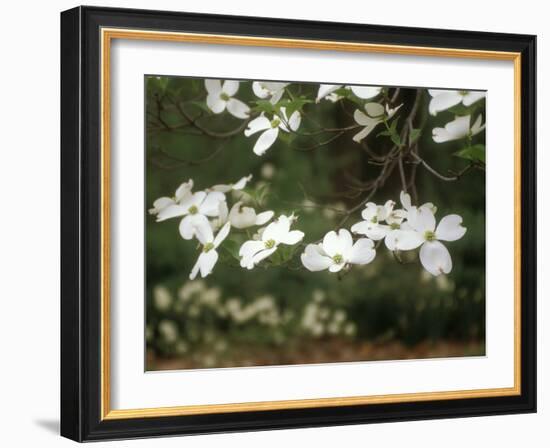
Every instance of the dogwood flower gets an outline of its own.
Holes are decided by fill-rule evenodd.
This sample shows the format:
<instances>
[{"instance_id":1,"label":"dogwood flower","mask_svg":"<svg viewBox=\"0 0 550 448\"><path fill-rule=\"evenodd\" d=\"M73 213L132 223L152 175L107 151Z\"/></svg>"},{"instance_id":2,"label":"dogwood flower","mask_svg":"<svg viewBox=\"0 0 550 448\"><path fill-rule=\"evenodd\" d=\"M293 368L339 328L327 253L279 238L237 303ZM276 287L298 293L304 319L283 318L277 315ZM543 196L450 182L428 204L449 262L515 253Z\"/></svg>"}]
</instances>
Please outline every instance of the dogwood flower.
<instances>
[{"instance_id":1,"label":"dogwood flower","mask_svg":"<svg viewBox=\"0 0 550 448\"><path fill-rule=\"evenodd\" d=\"M242 229L254 226L258 226L266 224L274 215L274 211L267 211L256 214L256 212L253 208L244 206L240 200L239 202L235 203L231 209L228 219L232 226L239 229Z\"/></svg>"},{"instance_id":2,"label":"dogwood flower","mask_svg":"<svg viewBox=\"0 0 550 448\"><path fill-rule=\"evenodd\" d=\"M189 276L190 280L194 280L199 272L199 270L202 278L203 278L209 275L217 262L219 256L216 250L229 234L230 228L230 224L226 223L220 230L214 238L212 230L210 230L204 233L198 233L197 237L202 245L202 250Z\"/></svg>"},{"instance_id":3,"label":"dogwood flower","mask_svg":"<svg viewBox=\"0 0 550 448\"><path fill-rule=\"evenodd\" d=\"M174 197L163 197L156 199L153 203L153 207L148 210L149 214L156 215L169 206L176 204L182 200L187 196L190 195L193 187L193 181L191 178L190 180L181 184L177 189L175 193Z\"/></svg>"},{"instance_id":4,"label":"dogwood flower","mask_svg":"<svg viewBox=\"0 0 550 448\"><path fill-rule=\"evenodd\" d=\"M317 104L323 98L327 97L340 88L350 89L356 96L360 98L365 100L374 98L380 93L382 89L381 87L367 86L345 86L333 84L320 84L316 100Z\"/></svg>"},{"instance_id":5,"label":"dogwood flower","mask_svg":"<svg viewBox=\"0 0 550 448\"><path fill-rule=\"evenodd\" d=\"M209 108L213 113L218 114L227 109L229 113L237 118L244 119L248 118L250 109L245 103L232 97L238 92L240 81L227 80L222 83L222 80L212 79L205 79L205 87L208 93L206 101Z\"/></svg>"},{"instance_id":6,"label":"dogwood flower","mask_svg":"<svg viewBox=\"0 0 550 448\"><path fill-rule=\"evenodd\" d=\"M254 153L259 156L263 155L273 144L276 140L279 134L279 129L285 132L296 131L300 125L301 117L299 111L294 111L290 117L287 117L286 108L282 107L281 106L279 115L274 114L272 120L270 120L263 114L248 123L248 127L244 132L245 136L248 137L263 130L253 149Z\"/></svg>"},{"instance_id":7,"label":"dogwood flower","mask_svg":"<svg viewBox=\"0 0 550 448\"><path fill-rule=\"evenodd\" d=\"M243 268L251 269L260 262L273 254L277 249L280 244L291 245L296 244L304 238L304 232L297 230L290 230L290 226L295 218L292 216L281 215L277 220L268 225L262 233L259 240L251 240L244 242L239 251L241 259L240 264Z\"/></svg>"},{"instance_id":8,"label":"dogwood flower","mask_svg":"<svg viewBox=\"0 0 550 448\"><path fill-rule=\"evenodd\" d=\"M179 232L183 239L190 240L195 236L199 237L199 234L206 235L211 231L211 227L207 217L215 217L219 215L219 203L225 200L225 195L220 192L209 192L199 191L184 198L180 203L171 205L162 210L157 216L157 222L176 217L183 216L179 226Z\"/></svg>"},{"instance_id":9,"label":"dogwood flower","mask_svg":"<svg viewBox=\"0 0 550 448\"><path fill-rule=\"evenodd\" d=\"M427 89L432 98L429 105L429 112L431 115L435 115L439 112L444 111L452 107L461 103L465 106L469 106L485 97L485 93L477 91L455 90Z\"/></svg>"},{"instance_id":10,"label":"dogwood flower","mask_svg":"<svg viewBox=\"0 0 550 448\"><path fill-rule=\"evenodd\" d=\"M365 107L366 114L358 109L354 113L354 118L357 124L365 127L353 137L354 142L359 142L365 138L374 130L376 126L384 121L393 117L402 105L400 105L392 109L386 103L385 107L378 103L371 102L366 104Z\"/></svg>"},{"instance_id":11,"label":"dogwood flower","mask_svg":"<svg viewBox=\"0 0 550 448\"><path fill-rule=\"evenodd\" d=\"M432 131L432 135L434 142L439 143L460 139L462 138L475 136L485 128L485 124L481 125L482 119L480 114L474 123L470 128L471 115L457 117L452 121L446 124L444 128L434 128Z\"/></svg>"},{"instance_id":12,"label":"dogwood flower","mask_svg":"<svg viewBox=\"0 0 550 448\"><path fill-rule=\"evenodd\" d=\"M395 237L394 233L398 230L404 228L403 222L407 215L406 210L394 210L395 205L394 201L389 200L383 206L377 205L371 202L367 203L365 208L362 213L363 221L354 224L351 228L352 232L361 234L376 241L383 239L389 250L394 250L394 241ZM386 224L381 223L386 220Z\"/></svg>"},{"instance_id":13,"label":"dogwood flower","mask_svg":"<svg viewBox=\"0 0 550 448\"><path fill-rule=\"evenodd\" d=\"M248 182L253 178L251 174L243 177L233 184L220 184L213 186L210 190L214 191L218 191L224 193L234 190L241 190L245 188Z\"/></svg>"},{"instance_id":14,"label":"dogwood flower","mask_svg":"<svg viewBox=\"0 0 550 448\"><path fill-rule=\"evenodd\" d=\"M427 208L412 208L408 214L408 224L411 230L404 230L400 231L395 244L397 250L411 250L421 246L419 255L422 266L433 275L437 276L443 273L448 274L452 269L452 260L449 251L440 241L455 241L463 237L467 229L461 225L463 219L459 215L453 214L443 217L436 228L436 220L434 214Z\"/></svg>"},{"instance_id":15,"label":"dogwood flower","mask_svg":"<svg viewBox=\"0 0 550 448\"><path fill-rule=\"evenodd\" d=\"M270 103L274 105L279 101L284 93L285 89L290 83L278 82L264 82L254 81L252 85L252 89L256 96L263 99L270 97Z\"/></svg>"},{"instance_id":16,"label":"dogwood flower","mask_svg":"<svg viewBox=\"0 0 550 448\"><path fill-rule=\"evenodd\" d=\"M369 263L374 259L376 254L373 241L366 238L361 238L354 243L351 235L349 231L345 229L340 229L338 233L331 231L324 236L322 243L318 244L308 244L301 256L302 264L309 270L314 272L327 269L331 272L338 272L348 265L353 264L363 265Z\"/></svg>"},{"instance_id":17,"label":"dogwood flower","mask_svg":"<svg viewBox=\"0 0 550 448\"><path fill-rule=\"evenodd\" d=\"M417 207L412 205L411 196L403 191L401 191L400 196L400 201L402 205L404 212L404 218L407 218L408 214L408 211ZM426 202L419 207L422 208L427 208L435 215L437 208L434 204L430 202Z\"/></svg>"}]
</instances>

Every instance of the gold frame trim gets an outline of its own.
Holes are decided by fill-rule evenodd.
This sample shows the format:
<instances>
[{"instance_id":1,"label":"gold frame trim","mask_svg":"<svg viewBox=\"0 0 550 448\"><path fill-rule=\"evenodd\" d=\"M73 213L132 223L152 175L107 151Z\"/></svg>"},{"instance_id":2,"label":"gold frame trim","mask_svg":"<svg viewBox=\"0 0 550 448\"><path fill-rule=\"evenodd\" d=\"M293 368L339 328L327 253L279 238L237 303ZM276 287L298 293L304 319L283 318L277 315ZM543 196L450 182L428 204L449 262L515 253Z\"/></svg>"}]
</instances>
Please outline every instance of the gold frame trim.
<instances>
[{"instance_id":1,"label":"gold frame trim","mask_svg":"<svg viewBox=\"0 0 550 448\"><path fill-rule=\"evenodd\" d=\"M521 170L521 53L445 48L294 39L149 31L129 29L101 28L101 208L102 212L101 221L101 347L101 420L194 415L218 413L293 409L421 401L510 396L521 394L521 323L520 319L521 305ZM110 199L110 51L112 39L122 39L210 44L290 48L333 51L380 53L419 56L448 57L514 61L514 207L515 213L514 230L514 277L515 281L514 296L514 387L503 388L345 397L218 404L114 410L110 408L110 376Z\"/></svg>"}]
</instances>

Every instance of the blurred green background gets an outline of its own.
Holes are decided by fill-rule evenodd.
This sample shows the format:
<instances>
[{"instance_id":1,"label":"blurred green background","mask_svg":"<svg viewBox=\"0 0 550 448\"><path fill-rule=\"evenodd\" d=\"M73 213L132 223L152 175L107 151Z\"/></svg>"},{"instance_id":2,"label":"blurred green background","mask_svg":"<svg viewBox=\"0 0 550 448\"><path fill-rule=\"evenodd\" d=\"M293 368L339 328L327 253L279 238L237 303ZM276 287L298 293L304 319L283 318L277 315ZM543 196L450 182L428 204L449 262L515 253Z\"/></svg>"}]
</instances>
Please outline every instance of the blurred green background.
<instances>
[{"instance_id":1,"label":"blurred green background","mask_svg":"<svg viewBox=\"0 0 550 448\"><path fill-rule=\"evenodd\" d=\"M483 355L485 351L485 171L477 168L469 171L457 181L445 182L419 167L414 175L419 204L429 201L437 205L437 220L450 213L461 214L467 233L461 240L447 244L454 264L450 275L433 277L417 261L417 251L405 255L403 265L381 244L375 260L369 265L357 266L341 277L324 271L313 273L302 268L298 257L288 266L244 270L222 245L216 269L207 279L187 280L199 252L195 241L184 241L178 234L179 218L156 224L154 216L146 215L146 330L147 370L306 363ZM250 189L266 193L263 209L300 216L294 227L305 232L304 243L314 242L336 226L343 217L332 209L345 210L360 202L363 197L353 190L353 184L375 177L380 169L352 138L354 129L315 150L299 150L311 146L312 138L283 134L262 158L251 152L258 135L246 138L241 131L243 123L226 112L215 116L206 109L203 79L146 76L147 117L145 214L157 197L172 195L181 182L193 178L196 191L218 184L235 182L244 175L253 174ZM431 129L453 120L452 112L443 112L434 117L428 115L429 94L423 90L416 124L422 131L418 143L423 157L440 172L459 171L469 164L452 154L464 147L463 142L433 143ZM349 99L305 104L301 131L313 130L318 122L327 127L344 127L354 123L351 115L358 106ZM391 198L399 204L400 178L397 169L371 200L381 204ZM369 136L366 143L379 154L393 146L388 137L377 136L382 126ZM405 104L395 117L405 116L412 106L417 90L400 88L398 102ZM291 84L293 95L316 99L318 84ZM227 139L206 135L185 119L181 111L215 134L240 129ZM252 105L256 100L250 82L242 82L236 97ZM345 228L360 220L359 211L346 222ZM475 142L484 143L484 133L475 137ZM390 97L396 90L389 87L385 92ZM228 193L229 208L234 201ZM484 101L477 108L484 112ZM413 166L405 165L408 174Z\"/></svg>"}]
</instances>

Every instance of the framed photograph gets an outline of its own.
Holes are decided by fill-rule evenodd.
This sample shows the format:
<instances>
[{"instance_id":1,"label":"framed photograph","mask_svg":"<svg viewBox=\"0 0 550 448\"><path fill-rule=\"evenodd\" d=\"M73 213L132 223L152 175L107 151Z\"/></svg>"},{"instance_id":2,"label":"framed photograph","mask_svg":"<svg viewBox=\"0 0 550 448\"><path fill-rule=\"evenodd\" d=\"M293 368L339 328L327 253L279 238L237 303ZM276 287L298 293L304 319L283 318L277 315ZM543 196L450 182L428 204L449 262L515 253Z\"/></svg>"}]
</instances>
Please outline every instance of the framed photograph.
<instances>
[{"instance_id":1,"label":"framed photograph","mask_svg":"<svg viewBox=\"0 0 550 448\"><path fill-rule=\"evenodd\" d=\"M86 7L80 7L61 13L62 322L61 335L61 434L76 441L536 412L536 351L535 36Z\"/></svg>"}]
</instances>

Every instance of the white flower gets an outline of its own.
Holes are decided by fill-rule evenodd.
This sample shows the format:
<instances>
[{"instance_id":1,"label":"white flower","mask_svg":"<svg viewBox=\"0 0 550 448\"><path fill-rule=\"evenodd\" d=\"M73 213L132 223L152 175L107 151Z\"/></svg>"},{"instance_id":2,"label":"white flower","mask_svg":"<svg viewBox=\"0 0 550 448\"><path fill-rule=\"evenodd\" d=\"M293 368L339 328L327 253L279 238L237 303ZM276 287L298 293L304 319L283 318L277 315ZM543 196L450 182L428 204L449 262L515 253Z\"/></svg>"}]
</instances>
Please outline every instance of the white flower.
<instances>
[{"instance_id":1,"label":"white flower","mask_svg":"<svg viewBox=\"0 0 550 448\"><path fill-rule=\"evenodd\" d=\"M210 190L214 191L218 191L224 193L234 190L241 190L245 188L248 182L253 178L251 174L243 177L233 184L221 184L213 186Z\"/></svg>"},{"instance_id":2,"label":"white flower","mask_svg":"<svg viewBox=\"0 0 550 448\"><path fill-rule=\"evenodd\" d=\"M267 211L256 214L254 208L243 206L241 200L233 205L229 214L229 221L233 227L240 229L248 228L248 227L266 224L274 215L274 211Z\"/></svg>"},{"instance_id":3,"label":"white flower","mask_svg":"<svg viewBox=\"0 0 550 448\"><path fill-rule=\"evenodd\" d=\"M205 86L208 93L206 102L208 107L216 114L222 113L225 109L232 115L238 118L243 119L248 118L250 110L248 106L241 101L234 98L233 97L237 92L239 88L239 81L225 80L222 85L222 80L212 79L205 79Z\"/></svg>"},{"instance_id":4,"label":"white flower","mask_svg":"<svg viewBox=\"0 0 550 448\"><path fill-rule=\"evenodd\" d=\"M183 239L189 240L200 233L211 232L210 224L207 217L215 217L219 215L220 211L220 202L225 201L225 195L220 192L207 192L200 191L186 197L178 204L171 205L162 210L157 216L157 222L176 217L183 216L179 226L179 232Z\"/></svg>"},{"instance_id":5,"label":"white flower","mask_svg":"<svg viewBox=\"0 0 550 448\"><path fill-rule=\"evenodd\" d=\"M436 143L440 143L460 139L468 136L473 137L485 128L485 124L481 125L482 119L480 114L474 123L470 128L471 115L463 116L457 117L452 121L446 124L444 128L435 128L432 130L432 134L433 139Z\"/></svg>"},{"instance_id":6,"label":"white flower","mask_svg":"<svg viewBox=\"0 0 550 448\"><path fill-rule=\"evenodd\" d=\"M408 224L411 230L401 230L395 242L396 249L401 250L411 250L421 246L420 253L420 259L421 263L426 270L436 277L442 273L448 274L452 269L452 260L449 251L440 241L455 241L463 237L467 229L461 225L462 219L459 215L453 214L445 216L436 227L436 221L434 215L430 209L423 207L417 209L413 207L408 214Z\"/></svg>"},{"instance_id":7,"label":"white flower","mask_svg":"<svg viewBox=\"0 0 550 448\"><path fill-rule=\"evenodd\" d=\"M244 268L251 269L261 261L273 254L277 249L280 244L290 245L294 245L303 239L304 233L298 230L290 230L291 223L294 219L293 215L289 217L282 215L275 221L268 225L262 233L260 240L250 240L245 242L240 248L239 253L241 260L240 264Z\"/></svg>"},{"instance_id":8,"label":"white flower","mask_svg":"<svg viewBox=\"0 0 550 448\"><path fill-rule=\"evenodd\" d=\"M353 137L353 141L359 142L368 136L376 126L385 120L390 119L399 109L402 105L397 106L396 108L390 109L387 103L385 107L378 103L373 102L365 104L365 108L366 114L358 109L354 113L354 120L360 125L365 127Z\"/></svg>"},{"instance_id":9,"label":"white flower","mask_svg":"<svg viewBox=\"0 0 550 448\"><path fill-rule=\"evenodd\" d=\"M253 90L256 96L262 99L270 97L270 101L273 105L277 103L281 98L284 93L286 87L290 83L278 82L263 82L255 81L252 85Z\"/></svg>"},{"instance_id":10,"label":"white flower","mask_svg":"<svg viewBox=\"0 0 550 448\"><path fill-rule=\"evenodd\" d=\"M367 86L346 86L331 84L320 84L316 100L318 102L325 97L333 102L337 100L334 96L330 97L333 93L340 88L350 89L356 96L360 98L365 100L374 98L380 93L382 89L381 87Z\"/></svg>"},{"instance_id":11,"label":"white flower","mask_svg":"<svg viewBox=\"0 0 550 448\"><path fill-rule=\"evenodd\" d=\"M214 238L213 231L209 227L207 232L203 233L198 233L197 237L203 246L202 250L189 276L190 280L194 280L200 270L201 277L203 278L209 275L212 271L217 261L219 256L216 250L229 234L230 228L230 224L226 223L220 230Z\"/></svg>"},{"instance_id":12,"label":"white flower","mask_svg":"<svg viewBox=\"0 0 550 448\"><path fill-rule=\"evenodd\" d=\"M401 191L400 196L400 200L404 210L407 213L404 213L404 217L405 219L408 215L408 211L417 207L413 206L412 207L411 198L409 194L404 192L405 191ZM437 208L434 204L430 202L426 202L419 207L422 208L427 208L435 215L436 211L437 213Z\"/></svg>"},{"instance_id":13,"label":"white flower","mask_svg":"<svg viewBox=\"0 0 550 448\"><path fill-rule=\"evenodd\" d=\"M169 206L175 204L179 202L185 198L190 195L193 187L193 181L191 178L190 180L181 184L176 191L173 198L166 197L162 197L157 199L153 202L153 208L148 210L150 215L156 215Z\"/></svg>"},{"instance_id":14,"label":"white flower","mask_svg":"<svg viewBox=\"0 0 550 448\"><path fill-rule=\"evenodd\" d=\"M485 93L477 91L455 90L428 89L428 91L432 97L429 106L429 112L431 115L435 115L439 112L444 111L452 107L461 103L465 106L469 106L485 97Z\"/></svg>"},{"instance_id":15,"label":"white flower","mask_svg":"<svg viewBox=\"0 0 550 448\"><path fill-rule=\"evenodd\" d=\"M280 116L274 114L271 121L263 114L248 123L248 127L244 132L245 136L248 137L258 132L263 131L256 143L253 149L254 153L259 156L263 155L273 144L277 139L280 129L285 132L296 131L300 125L301 117L299 111L295 111L288 119L285 107L280 107Z\"/></svg>"},{"instance_id":16,"label":"white flower","mask_svg":"<svg viewBox=\"0 0 550 448\"><path fill-rule=\"evenodd\" d=\"M403 222L407 215L406 210L394 210L395 205L394 201L389 200L383 206L377 205L371 202L367 203L365 208L362 213L363 221L354 224L351 228L352 232L361 234L376 241L384 239L386 246L389 250L394 250L394 241L395 237L394 233L401 229L406 227ZM381 224L384 220L387 224Z\"/></svg>"},{"instance_id":17,"label":"white flower","mask_svg":"<svg viewBox=\"0 0 550 448\"><path fill-rule=\"evenodd\" d=\"M331 231L326 234L321 244L308 244L304 252L301 256L301 260L304 266L309 270L314 272L327 269L331 272L338 272L348 264L356 264L361 265L370 263L374 258L376 254L373 241L366 238L361 238L354 243L350 232L345 229L340 229L338 233Z\"/></svg>"}]
</instances>

